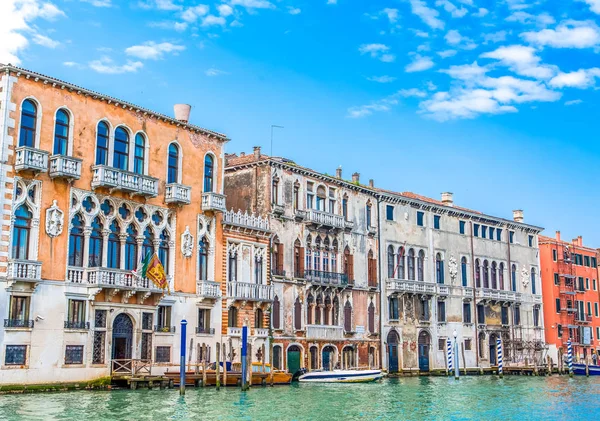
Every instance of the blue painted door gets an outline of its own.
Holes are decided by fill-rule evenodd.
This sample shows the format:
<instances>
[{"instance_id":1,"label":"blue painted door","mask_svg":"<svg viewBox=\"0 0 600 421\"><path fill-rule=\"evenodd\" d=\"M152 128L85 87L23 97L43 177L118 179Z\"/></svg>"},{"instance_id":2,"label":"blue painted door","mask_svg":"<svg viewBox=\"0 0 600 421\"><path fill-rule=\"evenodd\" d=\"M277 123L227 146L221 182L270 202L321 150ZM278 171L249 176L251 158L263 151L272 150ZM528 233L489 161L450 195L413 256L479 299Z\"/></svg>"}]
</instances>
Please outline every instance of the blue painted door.
<instances>
[{"instance_id":1,"label":"blue painted door","mask_svg":"<svg viewBox=\"0 0 600 421\"><path fill-rule=\"evenodd\" d=\"M331 360L330 355L331 357L331 352L327 351L324 351L323 354L323 369L328 371L331 370Z\"/></svg>"},{"instance_id":2,"label":"blue painted door","mask_svg":"<svg viewBox=\"0 0 600 421\"><path fill-rule=\"evenodd\" d=\"M398 345L396 344L389 344L389 359L388 357L389 365L389 372L393 373L398 372Z\"/></svg>"},{"instance_id":3,"label":"blue painted door","mask_svg":"<svg viewBox=\"0 0 600 421\"><path fill-rule=\"evenodd\" d=\"M419 352L418 354L419 358L419 370L422 371L429 371L429 344L419 344L419 348L418 346Z\"/></svg>"}]
</instances>

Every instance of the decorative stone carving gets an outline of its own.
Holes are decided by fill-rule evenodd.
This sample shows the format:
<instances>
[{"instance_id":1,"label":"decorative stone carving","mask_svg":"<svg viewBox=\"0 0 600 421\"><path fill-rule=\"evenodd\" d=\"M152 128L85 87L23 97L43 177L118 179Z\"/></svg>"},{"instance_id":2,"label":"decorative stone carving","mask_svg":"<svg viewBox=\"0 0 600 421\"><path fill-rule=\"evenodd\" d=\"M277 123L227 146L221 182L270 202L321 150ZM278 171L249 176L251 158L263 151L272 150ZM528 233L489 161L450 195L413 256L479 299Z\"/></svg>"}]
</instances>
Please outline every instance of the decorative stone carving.
<instances>
[{"instance_id":1,"label":"decorative stone carving","mask_svg":"<svg viewBox=\"0 0 600 421\"><path fill-rule=\"evenodd\" d=\"M451 283L454 284L456 280L458 272L458 266L456 258L452 254L449 260L449 272L451 280Z\"/></svg>"},{"instance_id":2,"label":"decorative stone carving","mask_svg":"<svg viewBox=\"0 0 600 421\"><path fill-rule=\"evenodd\" d=\"M59 208L57 204L57 200L53 200L52 206L46 210L46 234L52 238L58 237L63 231L64 223L64 212Z\"/></svg>"},{"instance_id":3,"label":"decorative stone carving","mask_svg":"<svg viewBox=\"0 0 600 421\"><path fill-rule=\"evenodd\" d=\"M528 271L524 266L521 272L522 282L522 283L525 288L528 286L529 282L529 273Z\"/></svg>"},{"instance_id":4,"label":"decorative stone carving","mask_svg":"<svg viewBox=\"0 0 600 421\"><path fill-rule=\"evenodd\" d=\"M185 230L181 237L181 251L184 257L188 258L192 257L194 244L194 238L190 231L189 226L186 226Z\"/></svg>"}]
</instances>

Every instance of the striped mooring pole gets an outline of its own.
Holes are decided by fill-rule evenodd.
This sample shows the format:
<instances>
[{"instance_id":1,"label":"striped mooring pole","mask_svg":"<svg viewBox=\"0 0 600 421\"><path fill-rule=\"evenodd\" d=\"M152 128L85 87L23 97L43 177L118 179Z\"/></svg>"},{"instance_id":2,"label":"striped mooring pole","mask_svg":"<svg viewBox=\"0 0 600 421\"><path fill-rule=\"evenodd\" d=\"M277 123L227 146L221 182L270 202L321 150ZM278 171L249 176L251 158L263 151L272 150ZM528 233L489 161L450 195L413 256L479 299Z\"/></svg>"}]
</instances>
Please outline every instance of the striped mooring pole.
<instances>
[{"instance_id":1,"label":"striped mooring pole","mask_svg":"<svg viewBox=\"0 0 600 421\"><path fill-rule=\"evenodd\" d=\"M453 369L453 364L452 347L452 343L450 339L448 337L447 342L447 354L448 368L448 372L451 373L452 373Z\"/></svg>"},{"instance_id":2,"label":"striped mooring pole","mask_svg":"<svg viewBox=\"0 0 600 421\"><path fill-rule=\"evenodd\" d=\"M503 347L501 339L499 337L496 339L497 349L497 353L498 371L499 377L502 378L503 376L503 351L502 347Z\"/></svg>"},{"instance_id":3,"label":"striped mooring pole","mask_svg":"<svg viewBox=\"0 0 600 421\"><path fill-rule=\"evenodd\" d=\"M573 353L571 340L569 337L567 344L567 352L568 350L567 359L569 372L569 376L573 377Z\"/></svg>"}]
</instances>

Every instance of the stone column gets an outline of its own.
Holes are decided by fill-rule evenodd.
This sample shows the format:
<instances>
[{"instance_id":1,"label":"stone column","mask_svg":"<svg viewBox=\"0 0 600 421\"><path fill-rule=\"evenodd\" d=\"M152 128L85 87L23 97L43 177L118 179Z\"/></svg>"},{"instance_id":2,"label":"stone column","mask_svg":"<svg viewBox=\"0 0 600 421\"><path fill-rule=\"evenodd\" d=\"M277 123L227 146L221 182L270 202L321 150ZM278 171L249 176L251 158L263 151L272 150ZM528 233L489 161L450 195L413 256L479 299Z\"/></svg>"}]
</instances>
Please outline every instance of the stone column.
<instances>
[{"instance_id":1,"label":"stone column","mask_svg":"<svg viewBox=\"0 0 600 421\"><path fill-rule=\"evenodd\" d=\"M92 230L91 227L85 227L83 231L84 237L84 244L83 263L82 267L89 267L89 242Z\"/></svg>"},{"instance_id":2,"label":"stone column","mask_svg":"<svg viewBox=\"0 0 600 421\"><path fill-rule=\"evenodd\" d=\"M120 247L120 257L121 255L120 264L120 268L121 270L125 270L125 266L126 254L125 255L126 241L128 234L126 233L121 233L120 235L119 233Z\"/></svg>"},{"instance_id":3,"label":"stone column","mask_svg":"<svg viewBox=\"0 0 600 421\"><path fill-rule=\"evenodd\" d=\"M108 237L111 231L107 229L103 229L102 232L102 245L103 243L102 250L102 261L101 266L103 267L107 267L108 249Z\"/></svg>"}]
</instances>

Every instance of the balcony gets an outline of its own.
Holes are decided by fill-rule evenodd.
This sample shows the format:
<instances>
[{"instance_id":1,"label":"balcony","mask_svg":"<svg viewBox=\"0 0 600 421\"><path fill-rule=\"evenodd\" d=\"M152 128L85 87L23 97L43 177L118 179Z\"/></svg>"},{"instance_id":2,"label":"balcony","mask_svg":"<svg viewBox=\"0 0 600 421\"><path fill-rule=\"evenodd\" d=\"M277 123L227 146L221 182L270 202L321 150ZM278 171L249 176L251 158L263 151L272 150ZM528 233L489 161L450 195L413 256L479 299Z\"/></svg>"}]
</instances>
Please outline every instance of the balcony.
<instances>
[{"instance_id":1,"label":"balcony","mask_svg":"<svg viewBox=\"0 0 600 421\"><path fill-rule=\"evenodd\" d=\"M252 335L256 337L258 337L265 338L269 336L269 329L263 328L254 328L252 332Z\"/></svg>"},{"instance_id":2,"label":"balcony","mask_svg":"<svg viewBox=\"0 0 600 421\"><path fill-rule=\"evenodd\" d=\"M576 318L576 322L579 323L588 324L592 322L592 315L588 314L589 315L577 315Z\"/></svg>"},{"instance_id":3,"label":"balcony","mask_svg":"<svg viewBox=\"0 0 600 421\"><path fill-rule=\"evenodd\" d=\"M15 148L16 157L15 158L15 172L23 171L44 172L48 172L48 161L49 153L40 149L24 146Z\"/></svg>"},{"instance_id":4,"label":"balcony","mask_svg":"<svg viewBox=\"0 0 600 421\"><path fill-rule=\"evenodd\" d=\"M215 331L215 329L213 328L200 327L196 327L196 334L209 335L214 335Z\"/></svg>"},{"instance_id":5,"label":"balcony","mask_svg":"<svg viewBox=\"0 0 600 421\"><path fill-rule=\"evenodd\" d=\"M281 277L285 278L286 276L286 271L282 269L273 269L271 272L273 276Z\"/></svg>"},{"instance_id":6,"label":"balcony","mask_svg":"<svg viewBox=\"0 0 600 421\"><path fill-rule=\"evenodd\" d=\"M8 261L7 276L8 279L14 281L37 282L41 281L41 269L42 263L38 261L26 260L19 260L13 259Z\"/></svg>"},{"instance_id":7,"label":"balcony","mask_svg":"<svg viewBox=\"0 0 600 421\"><path fill-rule=\"evenodd\" d=\"M297 209L295 209L294 212L294 216L297 221L303 221L306 217L306 211Z\"/></svg>"},{"instance_id":8,"label":"balcony","mask_svg":"<svg viewBox=\"0 0 600 421\"><path fill-rule=\"evenodd\" d=\"M174 326L169 326L155 325L154 327L154 331L158 333L169 333L174 334L176 331L176 327Z\"/></svg>"},{"instance_id":9,"label":"balcony","mask_svg":"<svg viewBox=\"0 0 600 421\"><path fill-rule=\"evenodd\" d=\"M191 187L176 183L170 183L165 185L165 203L170 204L191 204Z\"/></svg>"},{"instance_id":10,"label":"balcony","mask_svg":"<svg viewBox=\"0 0 600 421\"><path fill-rule=\"evenodd\" d=\"M353 221L345 220L344 221L344 227L346 231L351 231L353 230L355 225Z\"/></svg>"},{"instance_id":11,"label":"balcony","mask_svg":"<svg viewBox=\"0 0 600 421\"><path fill-rule=\"evenodd\" d=\"M77 330L89 330L90 328L90 324L89 322L69 321L65 321L64 324L64 329Z\"/></svg>"},{"instance_id":12,"label":"balcony","mask_svg":"<svg viewBox=\"0 0 600 421\"><path fill-rule=\"evenodd\" d=\"M220 284L212 281L203 280L197 282L197 295L203 298L211 299L216 300L221 296L220 288Z\"/></svg>"},{"instance_id":13,"label":"balcony","mask_svg":"<svg viewBox=\"0 0 600 421\"><path fill-rule=\"evenodd\" d=\"M227 335L233 337L241 337L242 335L242 328L240 327L228 327L227 330Z\"/></svg>"},{"instance_id":14,"label":"balcony","mask_svg":"<svg viewBox=\"0 0 600 421\"><path fill-rule=\"evenodd\" d=\"M204 211L221 212L225 212L226 208L225 200L225 196L223 195L211 192L207 192L202 194L202 210Z\"/></svg>"},{"instance_id":15,"label":"balcony","mask_svg":"<svg viewBox=\"0 0 600 421\"><path fill-rule=\"evenodd\" d=\"M136 277L131 271L107 268L101 268L97 267L93 268L69 267L67 271L67 281L71 283L106 288L110 288L118 290L138 290L158 293L162 293L163 290L155 286L153 282L146 278Z\"/></svg>"},{"instance_id":16,"label":"balcony","mask_svg":"<svg viewBox=\"0 0 600 421\"><path fill-rule=\"evenodd\" d=\"M321 271L315 270L305 270L304 277L308 282L325 286L333 286L344 287L348 286L348 276L342 273L328 272Z\"/></svg>"},{"instance_id":17,"label":"balcony","mask_svg":"<svg viewBox=\"0 0 600 421\"><path fill-rule=\"evenodd\" d=\"M374 236L377 232L377 228L373 226L368 226L367 229L367 233L372 236Z\"/></svg>"},{"instance_id":18,"label":"balcony","mask_svg":"<svg viewBox=\"0 0 600 421\"><path fill-rule=\"evenodd\" d=\"M273 300L273 289L271 285L268 285L234 281L232 282L227 282L227 297L243 301L267 301L269 302Z\"/></svg>"},{"instance_id":19,"label":"balcony","mask_svg":"<svg viewBox=\"0 0 600 421\"><path fill-rule=\"evenodd\" d=\"M49 174L50 178L63 178L69 180L78 180L81 175L81 165L82 161L81 159L63 155L51 155L49 162Z\"/></svg>"},{"instance_id":20,"label":"balcony","mask_svg":"<svg viewBox=\"0 0 600 421\"><path fill-rule=\"evenodd\" d=\"M341 326L317 325L307 325L306 327L307 332L306 334L307 340L342 340L344 337L344 328Z\"/></svg>"},{"instance_id":21,"label":"balcony","mask_svg":"<svg viewBox=\"0 0 600 421\"><path fill-rule=\"evenodd\" d=\"M34 327L34 322L33 320L21 319L4 319L4 327L7 328L23 328L30 329Z\"/></svg>"},{"instance_id":22,"label":"balcony","mask_svg":"<svg viewBox=\"0 0 600 421\"><path fill-rule=\"evenodd\" d=\"M92 166L93 176L91 185L93 189L100 187L104 187L108 188L112 191L116 190L130 193L132 195L140 195L148 197L156 197L158 194L158 179L156 178L127 171L103 165Z\"/></svg>"},{"instance_id":23,"label":"balcony","mask_svg":"<svg viewBox=\"0 0 600 421\"><path fill-rule=\"evenodd\" d=\"M421 281L406 280L396 279L389 279L387 282L387 286L388 292L403 292L417 294L424 294L433 295L436 291L436 284L429 283Z\"/></svg>"},{"instance_id":24,"label":"balcony","mask_svg":"<svg viewBox=\"0 0 600 421\"><path fill-rule=\"evenodd\" d=\"M521 301L521 294L511 291L497 290L485 288L480 288L476 290L476 299L479 301L491 301L510 302Z\"/></svg>"},{"instance_id":25,"label":"balcony","mask_svg":"<svg viewBox=\"0 0 600 421\"><path fill-rule=\"evenodd\" d=\"M313 209L308 209L306 215L306 222L316 225L320 227L327 227L335 229L345 229L345 223L344 218L340 215L338 215Z\"/></svg>"},{"instance_id":26,"label":"balcony","mask_svg":"<svg viewBox=\"0 0 600 421\"><path fill-rule=\"evenodd\" d=\"M273 203L272 206L273 214L280 216L284 214L285 213L285 209L283 205L275 203Z\"/></svg>"},{"instance_id":27,"label":"balcony","mask_svg":"<svg viewBox=\"0 0 600 421\"><path fill-rule=\"evenodd\" d=\"M242 213L241 210L237 212L232 210L223 212L223 223L225 224L234 226L243 229L248 230L269 231L269 222L267 217L263 218L260 216L256 216L252 214Z\"/></svg>"}]
</instances>

